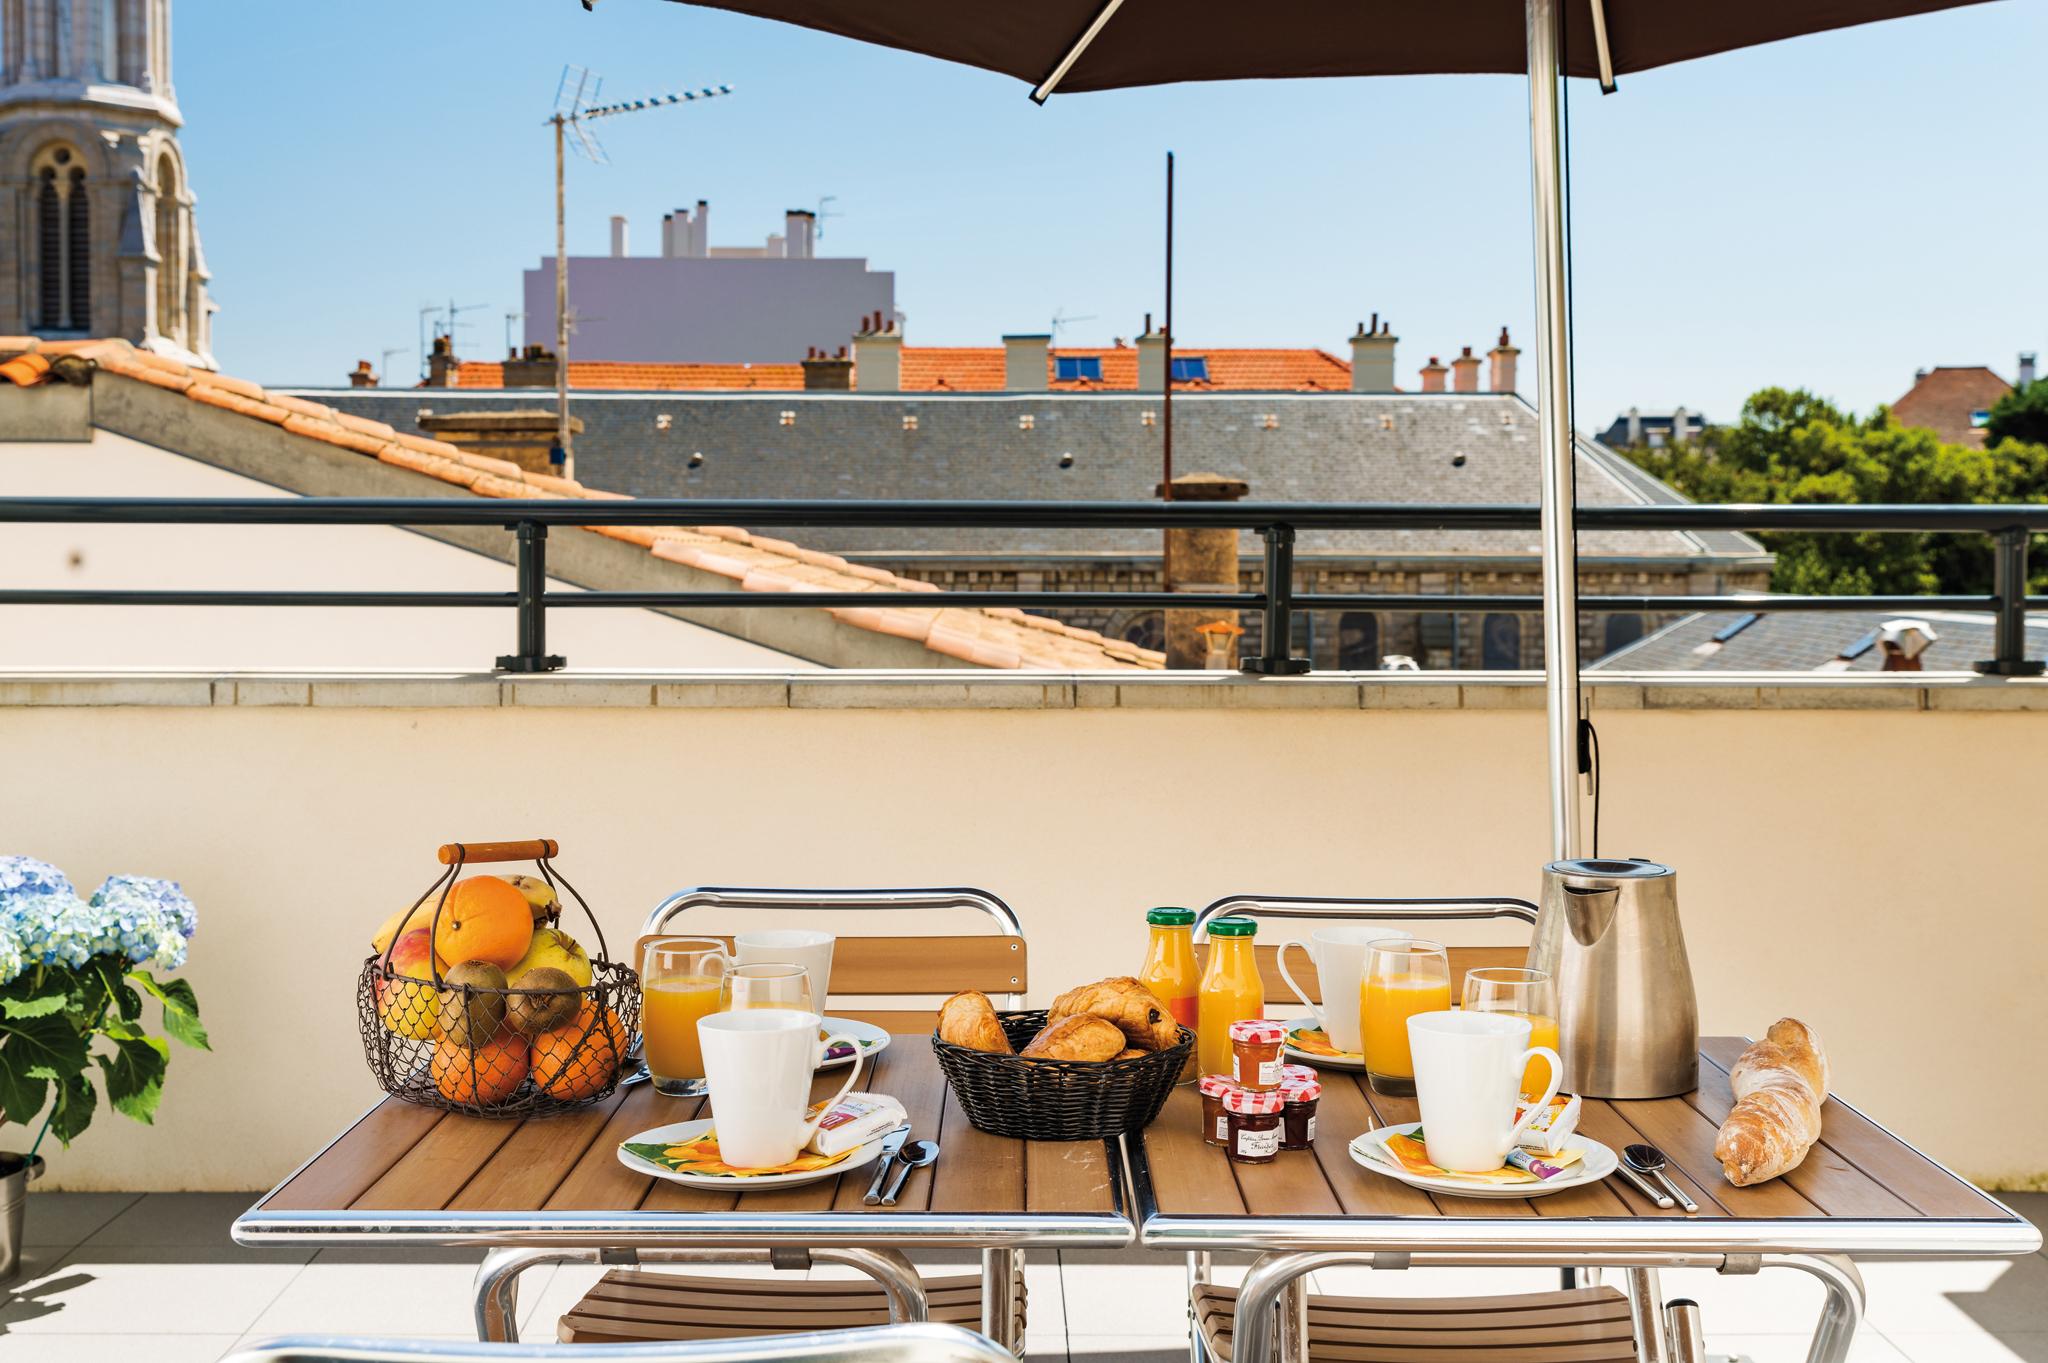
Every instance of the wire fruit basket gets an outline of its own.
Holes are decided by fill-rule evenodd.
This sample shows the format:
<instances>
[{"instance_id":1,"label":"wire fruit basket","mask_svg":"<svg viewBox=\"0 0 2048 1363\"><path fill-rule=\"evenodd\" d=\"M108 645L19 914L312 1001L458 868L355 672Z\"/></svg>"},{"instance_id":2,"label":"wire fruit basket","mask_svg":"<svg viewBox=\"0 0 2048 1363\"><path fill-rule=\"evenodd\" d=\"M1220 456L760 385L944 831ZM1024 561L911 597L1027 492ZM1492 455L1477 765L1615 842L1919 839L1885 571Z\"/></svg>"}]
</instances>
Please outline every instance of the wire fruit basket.
<instances>
[{"instance_id":1,"label":"wire fruit basket","mask_svg":"<svg viewBox=\"0 0 2048 1363\"><path fill-rule=\"evenodd\" d=\"M363 964L357 990L359 1026L369 1067L384 1091L407 1102L476 1115L521 1118L567 1111L599 1102L617 1089L637 1044L640 994L637 972L608 958L603 932L584 899L551 863L560 848L552 839L443 845L438 854L444 870ZM565 890L595 933L596 952L587 956L560 924ZM464 867L530 860L538 875L463 875Z\"/></svg>"},{"instance_id":2,"label":"wire fruit basket","mask_svg":"<svg viewBox=\"0 0 2048 1363\"><path fill-rule=\"evenodd\" d=\"M1132 1059L1096 1062L1042 1059L980 1051L931 1037L938 1062L964 1115L976 1129L1000 1136L1043 1141L1106 1139L1147 1126L1158 1116L1181 1076L1196 1039L1194 1031L1181 1026L1176 1046ZM1020 1051L1047 1023L1045 1010L1001 1012L997 1015L1015 1051Z\"/></svg>"}]
</instances>

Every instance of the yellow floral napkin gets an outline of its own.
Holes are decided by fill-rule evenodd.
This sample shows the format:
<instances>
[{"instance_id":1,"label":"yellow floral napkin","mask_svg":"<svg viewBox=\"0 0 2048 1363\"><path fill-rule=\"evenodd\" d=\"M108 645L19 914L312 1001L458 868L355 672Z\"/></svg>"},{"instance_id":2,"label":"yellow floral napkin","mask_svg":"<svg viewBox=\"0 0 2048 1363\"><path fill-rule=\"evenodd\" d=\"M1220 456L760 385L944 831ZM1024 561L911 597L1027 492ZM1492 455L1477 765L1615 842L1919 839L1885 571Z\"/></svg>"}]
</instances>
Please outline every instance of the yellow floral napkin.
<instances>
[{"instance_id":1,"label":"yellow floral napkin","mask_svg":"<svg viewBox=\"0 0 2048 1363\"><path fill-rule=\"evenodd\" d=\"M803 1152L792 1162L769 1168L742 1168L723 1163L714 1128L688 1140L674 1144L623 1142L621 1148L638 1157L674 1171L705 1177L745 1178L822 1170L848 1159L855 1151L850 1149L829 1157Z\"/></svg>"}]
</instances>

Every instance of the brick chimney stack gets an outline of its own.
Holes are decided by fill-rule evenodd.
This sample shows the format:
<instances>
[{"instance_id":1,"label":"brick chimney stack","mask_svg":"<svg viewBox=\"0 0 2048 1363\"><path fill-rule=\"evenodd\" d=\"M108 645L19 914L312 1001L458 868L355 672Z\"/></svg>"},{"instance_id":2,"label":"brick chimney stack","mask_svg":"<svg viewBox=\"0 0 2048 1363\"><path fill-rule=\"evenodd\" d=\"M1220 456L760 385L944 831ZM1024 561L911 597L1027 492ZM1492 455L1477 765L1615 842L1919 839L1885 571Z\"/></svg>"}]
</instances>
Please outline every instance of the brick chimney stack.
<instances>
[{"instance_id":1,"label":"brick chimney stack","mask_svg":"<svg viewBox=\"0 0 2048 1363\"><path fill-rule=\"evenodd\" d=\"M370 360L359 360L354 370L348 375L350 386L357 389L374 388L379 385L379 376L374 372Z\"/></svg>"},{"instance_id":2,"label":"brick chimney stack","mask_svg":"<svg viewBox=\"0 0 2048 1363\"><path fill-rule=\"evenodd\" d=\"M1144 331L1137 339L1138 361L1137 388L1139 392L1154 393L1164 391L1167 369L1166 361L1167 337L1163 329L1154 331L1152 314L1146 313Z\"/></svg>"},{"instance_id":3,"label":"brick chimney stack","mask_svg":"<svg viewBox=\"0 0 2048 1363\"><path fill-rule=\"evenodd\" d=\"M858 390L871 392L901 392L901 357L904 337L892 318L887 320L879 310L862 318L860 331L853 338L854 371L852 381Z\"/></svg>"},{"instance_id":4,"label":"brick chimney stack","mask_svg":"<svg viewBox=\"0 0 2048 1363\"><path fill-rule=\"evenodd\" d=\"M1165 585L1167 592L1239 592L1238 532L1231 528L1174 528L1165 531L1167 574ZM1165 649L1168 669L1203 670L1211 658L1211 636L1204 628L1220 624L1236 627L1235 610L1191 609L1165 611ZM1173 502L1225 502L1241 500L1249 490L1247 482L1209 473L1178 475L1171 484ZM1218 645L1228 649L1228 666L1236 667L1237 637L1231 634ZM1155 496L1165 494L1166 487L1155 487Z\"/></svg>"},{"instance_id":5,"label":"brick chimney stack","mask_svg":"<svg viewBox=\"0 0 2048 1363\"><path fill-rule=\"evenodd\" d=\"M1459 393L1478 393L1479 373L1481 362L1473 353L1472 347L1466 345L1452 363L1452 390Z\"/></svg>"},{"instance_id":6,"label":"brick chimney stack","mask_svg":"<svg viewBox=\"0 0 2048 1363\"><path fill-rule=\"evenodd\" d=\"M434 338L429 356L427 387L452 388L455 372L460 362L452 350L452 338L444 335Z\"/></svg>"},{"instance_id":7,"label":"brick chimney stack","mask_svg":"<svg viewBox=\"0 0 2048 1363\"><path fill-rule=\"evenodd\" d=\"M841 346L836 354L830 354L816 347L809 348L809 353L802 363L805 391L849 391L852 387L853 360L849 357L847 347Z\"/></svg>"},{"instance_id":8,"label":"brick chimney stack","mask_svg":"<svg viewBox=\"0 0 2048 1363\"><path fill-rule=\"evenodd\" d=\"M1497 345L1488 353L1489 365L1489 389L1496 393L1512 393L1516 391L1516 375L1519 350L1510 343L1508 328L1503 325Z\"/></svg>"},{"instance_id":9,"label":"brick chimney stack","mask_svg":"<svg viewBox=\"0 0 2048 1363\"><path fill-rule=\"evenodd\" d=\"M2033 352L2021 352L2018 357L2018 363L2016 388L2024 388L2036 380L2037 355Z\"/></svg>"},{"instance_id":10,"label":"brick chimney stack","mask_svg":"<svg viewBox=\"0 0 2048 1363\"><path fill-rule=\"evenodd\" d=\"M1004 391L1018 393L1047 391L1049 386L1049 358L1050 334L1005 334L1002 338L1004 353Z\"/></svg>"},{"instance_id":11,"label":"brick chimney stack","mask_svg":"<svg viewBox=\"0 0 2048 1363\"><path fill-rule=\"evenodd\" d=\"M1446 377L1449 371L1436 356L1431 356L1427 364L1420 369L1421 391L1425 393L1440 393L1446 391Z\"/></svg>"},{"instance_id":12,"label":"brick chimney stack","mask_svg":"<svg viewBox=\"0 0 2048 1363\"><path fill-rule=\"evenodd\" d=\"M1378 313L1373 313L1371 323L1361 323L1350 341L1352 360L1350 388L1354 392L1390 393L1395 391L1395 349L1398 338L1391 333L1390 324L1382 322Z\"/></svg>"}]
</instances>

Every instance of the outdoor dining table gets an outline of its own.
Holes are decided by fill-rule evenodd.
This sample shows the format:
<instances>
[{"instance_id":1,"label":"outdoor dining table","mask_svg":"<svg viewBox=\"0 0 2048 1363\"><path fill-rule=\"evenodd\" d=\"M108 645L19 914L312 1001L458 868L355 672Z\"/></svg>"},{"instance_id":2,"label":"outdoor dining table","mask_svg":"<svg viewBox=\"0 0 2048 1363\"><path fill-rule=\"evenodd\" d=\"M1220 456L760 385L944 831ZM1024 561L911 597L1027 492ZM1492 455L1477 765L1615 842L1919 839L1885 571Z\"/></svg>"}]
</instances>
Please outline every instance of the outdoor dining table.
<instances>
[{"instance_id":1,"label":"outdoor dining table","mask_svg":"<svg viewBox=\"0 0 2048 1363\"><path fill-rule=\"evenodd\" d=\"M575 1113L520 1121L460 1115L387 1098L373 1107L236 1220L234 1238L247 1246L488 1246L477 1276L476 1323L482 1340L516 1340L518 1275L543 1263L756 1262L797 1269L816 1261L849 1265L874 1278L888 1295L893 1320L925 1320L925 1291L903 1251L914 1247L982 1250L985 1333L1014 1346L1018 1309L1014 1288L1019 1252L1026 1248L1120 1248L1133 1242L1117 1148L1107 1142L1033 1143L990 1135L971 1128L946 1088L927 1034L899 1035L867 1064L858 1087L895 1096L907 1108L914 1138L939 1140L943 1154L933 1166L912 1171L895 1207L863 1205L873 1165L803 1186L751 1192L701 1190L635 1173L618 1162L617 1145L640 1131L705 1115L704 1100L666 1097L643 1081ZM843 1069L819 1073L813 1098L826 1098L844 1082Z\"/></svg>"},{"instance_id":2,"label":"outdoor dining table","mask_svg":"<svg viewBox=\"0 0 2048 1363\"><path fill-rule=\"evenodd\" d=\"M1279 1328L1234 1330L1232 1363L1292 1362L1304 1348L1303 1274L1334 1264L1361 1263L1388 1270L1427 1266L1543 1266L1626 1269L1639 1338L1660 1338L1655 1269L1689 1266L1745 1275L1776 1266L1804 1270L1822 1281L1827 1295L1810 1353L1811 1363L1841 1363L1864 1309L1857 1259L2010 1258L2040 1249L2042 1237L2033 1225L1836 1098L1826 1102L1822 1138L1797 1169L1778 1179L1740 1189L1726 1182L1712 1153L1718 1126L1733 1105L1728 1072L1747 1043L1739 1038L1703 1038L1698 1089L1682 1096L1652 1100L1585 1100L1578 1131L1617 1150L1640 1141L1660 1146L1700 1211L1662 1210L1619 1177L1535 1198L1492 1200L1428 1193L1356 1165L1346 1150L1351 1139L1370 1128L1419 1119L1415 1100L1373 1093L1362 1075L1325 1068L1313 1151L1282 1155L1266 1165L1234 1164L1201 1137L1200 1098L1187 1087L1177 1090L1156 1122L1125 1142L1132 1197L1142 1246L1193 1255L1193 1275L1204 1279L1211 1251L1257 1251L1237 1294L1235 1322L1271 1321ZM1391 1277L1388 1296L1403 1295Z\"/></svg>"}]
</instances>

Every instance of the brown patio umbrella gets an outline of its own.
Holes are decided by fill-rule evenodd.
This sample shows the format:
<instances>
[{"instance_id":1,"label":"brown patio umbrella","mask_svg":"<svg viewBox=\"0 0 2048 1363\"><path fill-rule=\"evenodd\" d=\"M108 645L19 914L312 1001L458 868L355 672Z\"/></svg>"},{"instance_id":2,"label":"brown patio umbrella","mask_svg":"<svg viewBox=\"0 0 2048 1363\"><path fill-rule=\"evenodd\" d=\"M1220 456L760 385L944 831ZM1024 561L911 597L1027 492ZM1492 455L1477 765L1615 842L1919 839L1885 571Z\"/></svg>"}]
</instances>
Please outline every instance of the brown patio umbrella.
<instances>
[{"instance_id":1,"label":"brown patio umbrella","mask_svg":"<svg viewBox=\"0 0 2048 1363\"><path fill-rule=\"evenodd\" d=\"M1564 75L1596 77L1609 90L1618 75L1795 36L1977 3L1984 0L1262 0L714 0L679 1L777 20L997 71L1032 83L1032 96L1201 80L1453 73L1529 73L1536 298L1535 356L1542 463L1544 609L1552 856L1579 856L1580 801L1576 788L1580 724L1569 326L1565 303L1564 212L1560 189L1559 80Z\"/></svg>"}]
</instances>

